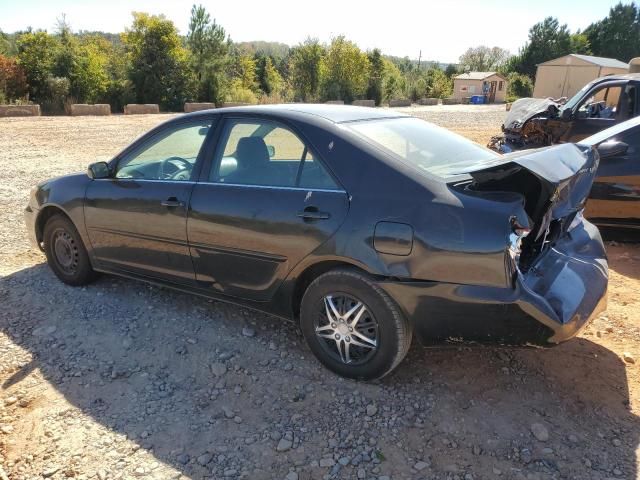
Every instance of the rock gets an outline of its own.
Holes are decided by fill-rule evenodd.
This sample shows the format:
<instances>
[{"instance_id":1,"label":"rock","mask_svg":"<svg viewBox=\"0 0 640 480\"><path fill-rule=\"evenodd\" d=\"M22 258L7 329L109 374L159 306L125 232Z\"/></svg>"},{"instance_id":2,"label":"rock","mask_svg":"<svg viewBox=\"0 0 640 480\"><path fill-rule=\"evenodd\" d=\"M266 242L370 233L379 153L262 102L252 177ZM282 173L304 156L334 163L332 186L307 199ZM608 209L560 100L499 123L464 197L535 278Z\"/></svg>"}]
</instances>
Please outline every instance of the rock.
<instances>
[{"instance_id":1,"label":"rock","mask_svg":"<svg viewBox=\"0 0 640 480\"><path fill-rule=\"evenodd\" d=\"M543 424L539 423L535 423L531 425L531 431L534 436L538 441L545 442L549 440L549 433L547 429Z\"/></svg>"},{"instance_id":2,"label":"rock","mask_svg":"<svg viewBox=\"0 0 640 480\"><path fill-rule=\"evenodd\" d=\"M612 444L616 447L620 447L622 444L621 440L615 438L612 440Z\"/></svg>"},{"instance_id":3,"label":"rock","mask_svg":"<svg viewBox=\"0 0 640 480\"><path fill-rule=\"evenodd\" d=\"M177 459L178 463L185 465L189 462L190 458L190 457L188 454L184 453L179 455L178 454Z\"/></svg>"},{"instance_id":4,"label":"rock","mask_svg":"<svg viewBox=\"0 0 640 480\"><path fill-rule=\"evenodd\" d=\"M47 326L45 325L46 326L41 326L33 330L32 335L38 337L47 336L52 334L56 332L57 328L56 326L52 325Z\"/></svg>"},{"instance_id":5,"label":"rock","mask_svg":"<svg viewBox=\"0 0 640 480\"><path fill-rule=\"evenodd\" d=\"M498 476L502 474L502 471L499 469L495 467L493 467L493 474Z\"/></svg>"},{"instance_id":6,"label":"rock","mask_svg":"<svg viewBox=\"0 0 640 480\"><path fill-rule=\"evenodd\" d=\"M216 362L217 363L213 363L210 367L211 371L214 375L218 377L222 376L227 373L227 368L225 364L224 363Z\"/></svg>"},{"instance_id":7,"label":"rock","mask_svg":"<svg viewBox=\"0 0 640 480\"><path fill-rule=\"evenodd\" d=\"M52 467L50 467L43 470L42 475L43 477L47 478L52 476L59 471L59 467L55 466Z\"/></svg>"},{"instance_id":8,"label":"rock","mask_svg":"<svg viewBox=\"0 0 640 480\"><path fill-rule=\"evenodd\" d=\"M201 465L201 466L205 466L209 464L212 460L213 456L210 452L206 452L197 457L197 463Z\"/></svg>"},{"instance_id":9,"label":"rock","mask_svg":"<svg viewBox=\"0 0 640 480\"><path fill-rule=\"evenodd\" d=\"M233 477L237 475L237 470L233 469L226 469L223 474L224 474L224 477Z\"/></svg>"},{"instance_id":10,"label":"rock","mask_svg":"<svg viewBox=\"0 0 640 480\"><path fill-rule=\"evenodd\" d=\"M630 352L624 352L623 355L623 360L627 363L631 364L635 364L635 359L631 354Z\"/></svg>"},{"instance_id":11,"label":"rock","mask_svg":"<svg viewBox=\"0 0 640 480\"><path fill-rule=\"evenodd\" d=\"M623 473L620 469L616 468L613 469L613 474L617 476L621 476Z\"/></svg>"},{"instance_id":12,"label":"rock","mask_svg":"<svg viewBox=\"0 0 640 480\"><path fill-rule=\"evenodd\" d=\"M286 438L282 438L278 443L276 449L276 451L280 452L284 452L290 450L293 444L292 440L290 440Z\"/></svg>"},{"instance_id":13,"label":"rock","mask_svg":"<svg viewBox=\"0 0 640 480\"><path fill-rule=\"evenodd\" d=\"M552 448L546 447L542 449L542 453L545 455L552 455L554 452Z\"/></svg>"},{"instance_id":14,"label":"rock","mask_svg":"<svg viewBox=\"0 0 640 480\"><path fill-rule=\"evenodd\" d=\"M333 458L322 458L319 462L319 466L323 468L333 467L335 464L335 462Z\"/></svg>"},{"instance_id":15,"label":"rock","mask_svg":"<svg viewBox=\"0 0 640 480\"><path fill-rule=\"evenodd\" d=\"M578 437L576 435L572 434L568 436L568 438L571 443L577 443L578 441Z\"/></svg>"},{"instance_id":16,"label":"rock","mask_svg":"<svg viewBox=\"0 0 640 480\"><path fill-rule=\"evenodd\" d=\"M299 477L297 473L295 472L290 472L286 475L285 480L298 480Z\"/></svg>"},{"instance_id":17,"label":"rock","mask_svg":"<svg viewBox=\"0 0 640 480\"><path fill-rule=\"evenodd\" d=\"M12 425L4 425L0 426L0 431L5 434L9 434L13 432L14 428Z\"/></svg>"},{"instance_id":18,"label":"rock","mask_svg":"<svg viewBox=\"0 0 640 480\"><path fill-rule=\"evenodd\" d=\"M378 410L377 406L374 404L368 404L366 408L366 415L370 417L374 416L377 414Z\"/></svg>"},{"instance_id":19,"label":"rock","mask_svg":"<svg viewBox=\"0 0 640 480\"><path fill-rule=\"evenodd\" d=\"M418 461L414 466L414 467L417 471L421 471L429 467L429 463L422 461Z\"/></svg>"},{"instance_id":20,"label":"rock","mask_svg":"<svg viewBox=\"0 0 640 480\"><path fill-rule=\"evenodd\" d=\"M254 337L256 333L254 328L253 330L253 328L249 326L245 326L242 330L242 335L246 337Z\"/></svg>"},{"instance_id":21,"label":"rock","mask_svg":"<svg viewBox=\"0 0 640 480\"><path fill-rule=\"evenodd\" d=\"M357 471L357 478L361 480L366 478L366 470L362 468L359 468Z\"/></svg>"},{"instance_id":22,"label":"rock","mask_svg":"<svg viewBox=\"0 0 640 480\"><path fill-rule=\"evenodd\" d=\"M235 417L235 414L231 408L227 406L223 406L222 408L223 414L227 419L231 419Z\"/></svg>"},{"instance_id":23,"label":"rock","mask_svg":"<svg viewBox=\"0 0 640 480\"><path fill-rule=\"evenodd\" d=\"M4 401L5 405L8 406L12 405L18 401L18 398L14 396L9 396L11 397L7 397Z\"/></svg>"},{"instance_id":24,"label":"rock","mask_svg":"<svg viewBox=\"0 0 640 480\"><path fill-rule=\"evenodd\" d=\"M234 420L234 422L238 424L242 423L242 418L239 416L235 416L233 420Z\"/></svg>"},{"instance_id":25,"label":"rock","mask_svg":"<svg viewBox=\"0 0 640 480\"><path fill-rule=\"evenodd\" d=\"M343 466L345 466L349 464L351 459L348 457L341 457L338 461L339 464Z\"/></svg>"}]
</instances>

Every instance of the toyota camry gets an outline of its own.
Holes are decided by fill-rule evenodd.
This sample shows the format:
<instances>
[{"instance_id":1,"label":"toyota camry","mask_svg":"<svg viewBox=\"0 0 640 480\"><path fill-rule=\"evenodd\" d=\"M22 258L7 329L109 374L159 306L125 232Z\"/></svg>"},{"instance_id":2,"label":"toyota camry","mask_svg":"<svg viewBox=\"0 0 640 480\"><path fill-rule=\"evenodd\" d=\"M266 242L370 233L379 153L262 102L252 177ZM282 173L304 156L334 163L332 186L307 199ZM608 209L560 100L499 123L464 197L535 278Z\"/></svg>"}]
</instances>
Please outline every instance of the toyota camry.
<instances>
[{"instance_id":1,"label":"toyota camry","mask_svg":"<svg viewBox=\"0 0 640 480\"><path fill-rule=\"evenodd\" d=\"M223 108L178 116L149 131L108 162L91 163L86 174L73 174L43 182L34 188L24 216L33 244L44 251L53 273L67 285L85 285L102 272L132 278L253 308L298 323L309 346L321 363L337 374L356 379L378 379L393 370L405 356L415 334L423 343L468 342L550 346L571 338L605 307L608 272L605 252L598 230L581 216L598 164L598 152L592 147L569 144L501 156L447 130L391 110L343 106L293 105Z\"/></svg>"}]
</instances>

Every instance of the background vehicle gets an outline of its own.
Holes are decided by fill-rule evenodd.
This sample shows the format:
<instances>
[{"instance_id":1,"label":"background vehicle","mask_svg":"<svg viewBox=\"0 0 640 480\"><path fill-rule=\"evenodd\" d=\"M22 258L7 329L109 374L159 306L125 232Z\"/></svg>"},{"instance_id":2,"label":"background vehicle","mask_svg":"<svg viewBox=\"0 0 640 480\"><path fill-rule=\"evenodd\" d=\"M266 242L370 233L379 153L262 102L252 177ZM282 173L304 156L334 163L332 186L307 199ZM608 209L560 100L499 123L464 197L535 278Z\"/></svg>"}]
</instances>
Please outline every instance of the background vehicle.
<instances>
[{"instance_id":1,"label":"background vehicle","mask_svg":"<svg viewBox=\"0 0 640 480\"><path fill-rule=\"evenodd\" d=\"M91 164L87 175L72 175L48 181L35 188L25 214L32 241L45 251L50 267L61 280L72 285L85 284L100 271L140 279L254 308L288 319L298 320L309 346L321 362L336 373L352 378L369 379L382 377L398 365L409 348L414 330L426 342L459 340L550 345L569 339L604 307L607 282L607 262L598 230L580 216L599 161L595 150L568 145L503 157L455 134L418 119L383 110L321 105L287 105L222 109L194 113L171 120L149 132L110 161Z\"/></svg>"},{"instance_id":2,"label":"background vehicle","mask_svg":"<svg viewBox=\"0 0 640 480\"><path fill-rule=\"evenodd\" d=\"M604 227L619 227L640 229L640 117L636 117L594 135L582 141L581 144L598 147L601 159L585 212L590 221Z\"/></svg>"},{"instance_id":3,"label":"background vehicle","mask_svg":"<svg viewBox=\"0 0 640 480\"><path fill-rule=\"evenodd\" d=\"M519 149L533 148L568 142L577 142L589 136L640 114L639 97L640 73L601 77L589 83L567 101L563 99L543 99L523 98L514 102L502 126L503 134L492 138L488 147L504 154Z\"/></svg>"}]
</instances>

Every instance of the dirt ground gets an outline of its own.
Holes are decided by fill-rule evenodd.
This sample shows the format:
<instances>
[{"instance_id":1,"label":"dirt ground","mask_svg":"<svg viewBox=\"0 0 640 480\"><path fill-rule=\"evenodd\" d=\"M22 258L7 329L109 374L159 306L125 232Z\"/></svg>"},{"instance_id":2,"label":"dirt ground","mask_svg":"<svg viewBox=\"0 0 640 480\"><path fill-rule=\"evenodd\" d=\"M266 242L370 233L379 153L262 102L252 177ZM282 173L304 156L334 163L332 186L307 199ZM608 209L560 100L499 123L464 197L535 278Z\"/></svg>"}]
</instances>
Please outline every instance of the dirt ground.
<instances>
[{"instance_id":1,"label":"dirt ground","mask_svg":"<svg viewBox=\"0 0 640 480\"><path fill-rule=\"evenodd\" d=\"M640 245L607 241L611 273L608 310L575 339L550 350L465 347L426 350L415 344L406 360L392 375L377 383L357 383L338 378L319 366L294 326L236 307L109 276L84 289L61 285L46 266L42 255L29 248L21 215L32 186L45 178L85 169L89 162L107 158L169 115L94 117L48 117L0 120L0 466L0 479L160 479L177 478L312 479L345 478L370 479L565 479L637 479L640 438ZM442 106L402 109L483 143L498 130L504 116L504 106Z\"/></svg>"}]
</instances>

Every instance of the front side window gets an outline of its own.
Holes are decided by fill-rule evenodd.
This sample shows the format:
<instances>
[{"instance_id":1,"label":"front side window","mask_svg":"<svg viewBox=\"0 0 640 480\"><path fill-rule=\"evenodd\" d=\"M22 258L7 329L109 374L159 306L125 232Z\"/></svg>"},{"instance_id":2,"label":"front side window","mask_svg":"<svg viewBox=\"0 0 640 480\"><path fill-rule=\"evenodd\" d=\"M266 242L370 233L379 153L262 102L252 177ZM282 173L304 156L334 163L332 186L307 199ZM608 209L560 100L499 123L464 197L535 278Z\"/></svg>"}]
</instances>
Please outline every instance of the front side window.
<instances>
[{"instance_id":1,"label":"front side window","mask_svg":"<svg viewBox=\"0 0 640 480\"><path fill-rule=\"evenodd\" d=\"M620 96L622 91L622 87L618 85L612 86L604 86L594 92L578 107L577 116L580 119L594 118L609 119L615 119L618 114L618 107Z\"/></svg>"},{"instance_id":2,"label":"front side window","mask_svg":"<svg viewBox=\"0 0 640 480\"><path fill-rule=\"evenodd\" d=\"M307 146L288 127L272 121L250 120L230 120L225 126L221 139L221 146L209 181L220 183L242 185L336 189L337 185L321 163L315 159Z\"/></svg>"},{"instance_id":3,"label":"front side window","mask_svg":"<svg viewBox=\"0 0 640 480\"><path fill-rule=\"evenodd\" d=\"M193 168L203 143L211 126L211 120L201 121L168 127L167 130L158 134L140 148L124 156L118 163L115 177L122 179L131 178L135 179L156 180L186 181L191 179Z\"/></svg>"}]
</instances>

